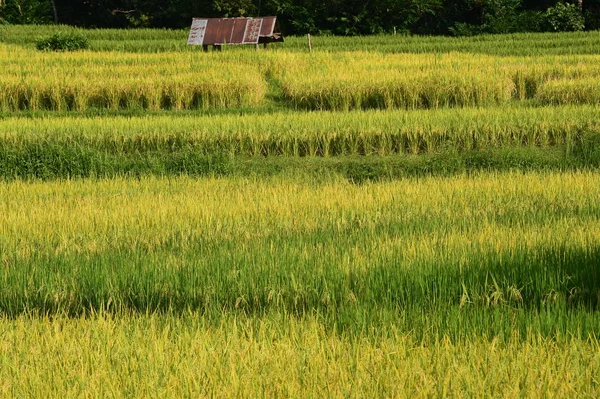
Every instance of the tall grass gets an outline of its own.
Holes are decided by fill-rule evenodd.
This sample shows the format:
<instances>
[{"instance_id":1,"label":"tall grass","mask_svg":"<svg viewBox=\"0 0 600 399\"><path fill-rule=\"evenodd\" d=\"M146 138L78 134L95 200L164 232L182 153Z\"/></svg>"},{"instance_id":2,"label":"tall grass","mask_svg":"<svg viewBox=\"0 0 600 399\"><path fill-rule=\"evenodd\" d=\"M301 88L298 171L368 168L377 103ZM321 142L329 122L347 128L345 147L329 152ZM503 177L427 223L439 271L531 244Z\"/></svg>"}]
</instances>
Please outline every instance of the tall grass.
<instances>
[{"instance_id":1,"label":"tall grass","mask_svg":"<svg viewBox=\"0 0 600 399\"><path fill-rule=\"evenodd\" d=\"M597 173L554 174L550 173L507 174L433 178L356 186L342 182L315 184L286 180L211 179L193 180L188 178L34 183L17 182L0 184L0 250L2 257L0 312L13 317L26 312L79 314L95 310L184 312L188 308L219 319L225 311L259 315L272 311L299 315L320 314L329 325L352 330L381 321L397 320L401 328L433 331L445 335L524 333L533 326L538 333L553 334L577 328L583 334L598 332L596 314L600 283L598 237L600 233L599 186Z\"/></svg>"},{"instance_id":2,"label":"tall grass","mask_svg":"<svg viewBox=\"0 0 600 399\"><path fill-rule=\"evenodd\" d=\"M596 397L600 394L597 379L600 369L599 342L594 338L563 336L547 339L532 333L521 339L512 336L505 339L479 337L472 339L423 341L400 331L393 325L381 330L369 330L350 336L325 330L317 316L300 320L278 314L262 318L226 317L215 325L193 313L181 317L165 316L126 316L115 318L105 315L87 319L19 317L15 320L0 320L0 394L4 396L29 397L63 397L67 396L114 397L331 397L537 397L541 398Z\"/></svg>"},{"instance_id":3,"label":"tall grass","mask_svg":"<svg viewBox=\"0 0 600 399\"><path fill-rule=\"evenodd\" d=\"M600 89L597 78L583 78L579 79L563 79L550 81L541 86L536 96L540 102L547 104L600 104Z\"/></svg>"},{"instance_id":4,"label":"tall grass","mask_svg":"<svg viewBox=\"0 0 600 399\"><path fill-rule=\"evenodd\" d=\"M585 144L594 152L600 127L600 111L594 106L563 106L532 108L514 107L412 111L371 111L295 113L283 112L268 114L197 116L189 114L128 117L73 117L11 118L0 120L0 145L6 152L39 146L41 152L55 148L77 148L99 153L173 152L183 150L192 150L200 154L224 153L237 156L332 156L349 155L430 154L448 151L463 151L511 147L541 147L564 146L573 152Z\"/></svg>"},{"instance_id":5,"label":"tall grass","mask_svg":"<svg viewBox=\"0 0 600 399\"><path fill-rule=\"evenodd\" d=\"M556 81L575 79L579 82L573 90L556 84L549 86L564 93L560 104L595 104L597 100L593 82L600 75L599 56L557 56L538 58L506 58L458 53L438 55L420 54L382 54L375 52L358 52L302 54L284 53L228 52L222 54L183 53L141 54L86 52L71 54L43 54L4 45L0 51L0 111L11 112L22 110L67 110L84 111L91 108L126 109L205 109L238 107L249 108L262 106L267 98L278 105L313 110L386 109L405 108L410 109L452 107L493 106L519 100L533 100L540 104L554 103L539 88ZM575 97L567 93L574 91L581 93Z\"/></svg>"},{"instance_id":6,"label":"tall grass","mask_svg":"<svg viewBox=\"0 0 600 399\"><path fill-rule=\"evenodd\" d=\"M507 76L488 67L488 60L477 60L457 54L445 56L400 55L382 55L366 53L344 53L335 55L325 54L314 55L310 58L298 56L281 68L277 68L274 73L280 80L284 98L299 108L343 110L366 108L437 108L447 106L461 106L494 105L504 103L511 99L514 88L512 80Z\"/></svg>"},{"instance_id":7,"label":"tall grass","mask_svg":"<svg viewBox=\"0 0 600 399\"><path fill-rule=\"evenodd\" d=\"M309 57L291 54L276 61L271 73L280 83L283 97L297 108L340 110L374 108L380 109L401 108L413 109L426 108L479 106L504 104L512 100L538 99L543 105L548 103L544 98L536 97L540 86L558 79L582 79L580 85L590 87L574 100L565 95L561 104L595 103L593 79L600 75L598 59L594 56L523 58L504 58L458 53L431 55L414 54L386 55L374 53L317 53Z\"/></svg>"},{"instance_id":8,"label":"tall grass","mask_svg":"<svg viewBox=\"0 0 600 399\"><path fill-rule=\"evenodd\" d=\"M8 118L0 121L0 175L1 179L32 178L107 177L121 175L262 175L285 174L303 170L309 177L325 173L342 175L354 181L389 179L405 176L443 175L478 170L534 170L548 168L562 170L599 167L600 159L599 110L590 106L566 107L475 109L452 109L421 111L369 111L300 113L282 112L267 114L196 116L188 113L130 117L80 117Z\"/></svg>"},{"instance_id":9,"label":"tall grass","mask_svg":"<svg viewBox=\"0 0 600 399\"><path fill-rule=\"evenodd\" d=\"M292 38L269 52L227 47L220 55L185 46L186 31L132 30L88 30L93 50L71 54L43 54L27 49L38 36L72 28L0 26L0 51L0 397L122 396L463 397L483 396L598 397L600 276L600 134L595 81L600 75L597 51L598 33L485 36L470 38L419 38L399 36L356 38L314 38L315 52L306 55L304 38ZM286 108L344 111L296 112Z\"/></svg>"},{"instance_id":10,"label":"tall grass","mask_svg":"<svg viewBox=\"0 0 600 399\"><path fill-rule=\"evenodd\" d=\"M217 60L218 56L188 55L183 59L172 54L132 56L107 53L39 54L0 48L0 53L6 56L0 63L4 67L0 73L0 110L7 112L22 110L72 110L81 111L91 108L126 109L171 109L175 110L205 108L248 107L261 105L266 91L266 83L258 70L245 68L243 64Z\"/></svg>"}]
</instances>

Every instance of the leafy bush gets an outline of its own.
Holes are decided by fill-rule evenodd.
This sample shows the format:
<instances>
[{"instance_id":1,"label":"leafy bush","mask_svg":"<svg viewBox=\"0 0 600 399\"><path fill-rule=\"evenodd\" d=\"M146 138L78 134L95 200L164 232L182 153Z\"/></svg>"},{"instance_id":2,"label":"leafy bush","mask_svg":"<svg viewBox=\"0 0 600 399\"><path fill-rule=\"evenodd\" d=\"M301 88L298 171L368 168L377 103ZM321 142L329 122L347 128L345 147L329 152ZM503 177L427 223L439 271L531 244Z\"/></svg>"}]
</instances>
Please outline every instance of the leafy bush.
<instances>
[{"instance_id":1,"label":"leafy bush","mask_svg":"<svg viewBox=\"0 0 600 399\"><path fill-rule=\"evenodd\" d=\"M518 31L522 29L518 24L518 17L520 13L521 5L521 0L485 0L483 3L482 29L488 33L510 33Z\"/></svg>"},{"instance_id":2,"label":"leafy bush","mask_svg":"<svg viewBox=\"0 0 600 399\"><path fill-rule=\"evenodd\" d=\"M580 31L584 29L584 19L577 5L563 2L559 2L554 7L550 7L546 12L545 15L547 23L553 31Z\"/></svg>"},{"instance_id":3,"label":"leafy bush","mask_svg":"<svg viewBox=\"0 0 600 399\"><path fill-rule=\"evenodd\" d=\"M542 25L544 21L544 14L537 11L523 10L522 0L483 0L479 3L481 7L481 21L475 24L464 22L458 22L448 29L453 36L469 36L478 35L484 33L497 34L514 33L528 31L542 31Z\"/></svg>"},{"instance_id":4,"label":"leafy bush","mask_svg":"<svg viewBox=\"0 0 600 399\"><path fill-rule=\"evenodd\" d=\"M49 37L39 39L36 43L36 47L38 50L49 51L71 51L87 49L89 46L88 38L76 33L56 33Z\"/></svg>"}]
</instances>

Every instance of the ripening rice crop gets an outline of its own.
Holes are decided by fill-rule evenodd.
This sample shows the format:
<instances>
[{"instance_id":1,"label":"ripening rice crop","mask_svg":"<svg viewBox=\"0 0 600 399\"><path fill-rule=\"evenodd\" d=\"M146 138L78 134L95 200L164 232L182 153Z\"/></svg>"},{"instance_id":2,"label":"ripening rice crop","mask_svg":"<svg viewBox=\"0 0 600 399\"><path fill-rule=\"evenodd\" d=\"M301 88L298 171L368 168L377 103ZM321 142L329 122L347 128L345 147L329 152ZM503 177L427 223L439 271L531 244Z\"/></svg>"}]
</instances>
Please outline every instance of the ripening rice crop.
<instances>
[{"instance_id":1,"label":"ripening rice crop","mask_svg":"<svg viewBox=\"0 0 600 399\"><path fill-rule=\"evenodd\" d=\"M325 53L314 54L310 57L293 55L279 59L271 66L273 75L279 79L284 98L295 106L302 109L321 109L340 110L372 108L382 109L401 108L408 109L500 105L514 99L522 100L534 98L539 86L554 79L593 78L600 76L599 58L594 56L531 58L503 58L461 53L439 54L400 54L386 55L374 53L350 52L333 54ZM577 103L594 102L594 98L583 97Z\"/></svg>"},{"instance_id":2,"label":"ripening rice crop","mask_svg":"<svg viewBox=\"0 0 600 399\"><path fill-rule=\"evenodd\" d=\"M598 306L600 210L600 183L598 173L573 173L483 174L473 177L431 178L362 185L343 182L305 183L296 180L200 179L189 178L28 183L24 182L0 183L0 251L3 255L0 283L0 313L15 315L27 311L79 313L108 307L116 311L182 310L194 309L213 316L229 310L256 313L279 311L300 315L318 312L335 322L362 312L366 323L403 312L402 328L434 328L454 336L479 333L497 334L534 327L540 332L563 331L573 325L568 317L582 317L581 333L596 331L597 321L589 311ZM527 319L529 312L550 311L553 325L533 324ZM515 308L516 321L502 309ZM497 317L496 323L488 324L489 318Z\"/></svg>"},{"instance_id":3,"label":"ripening rice crop","mask_svg":"<svg viewBox=\"0 0 600 399\"><path fill-rule=\"evenodd\" d=\"M387 36L360 38L315 37L313 54L305 52L303 38L292 38L271 51L237 48L206 54L185 45L186 31L88 30L92 51L55 54L30 51L35 32L50 33L66 27L0 27L0 53L0 397L8 397L520 397L598 397L600 365L600 173L600 115L596 81L600 76L599 33L529 34L456 38Z\"/></svg>"},{"instance_id":4,"label":"ripening rice crop","mask_svg":"<svg viewBox=\"0 0 600 399\"><path fill-rule=\"evenodd\" d=\"M281 90L281 96L273 96L276 100L298 108L315 110L384 109L404 108L409 109L500 105L510 101L537 98L542 103L547 103L543 96L536 96L539 87L554 80L585 79L590 82L600 75L598 56L586 56L530 58L506 58L460 53L440 54L382 54L373 52L321 53L314 54L227 52L220 54L186 53L141 54L86 52L71 54L47 54L5 46L0 49L3 56L0 60L0 111L33 110L70 110L83 111L90 108L127 109L176 109L255 107L264 104L267 90ZM594 94L587 90L576 98L567 96L561 103L595 103Z\"/></svg>"},{"instance_id":5,"label":"ripening rice crop","mask_svg":"<svg viewBox=\"0 0 600 399\"><path fill-rule=\"evenodd\" d=\"M536 97L539 102L545 104L600 104L600 84L597 77L592 78L586 77L587 78L553 80L545 83L539 88Z\"/></svg>"},{"instance_id":6,"label":"ripening rice crop","mask_svg":"<svg viewBox=\"0 0 600 399\"><path fill-rule=\"evenodd\" d=\"M430 154L451 150L460 151L509 147L550 147L560 145L574 148L586 137L597 137L600 133L600 111L595 106L563 106L531 108L518 107L405 111L365 111L292 113L286 112L263 115L174 116L118 117L56 117L39 119L15 118L0 120L0 147L6 152L15 151L38 145L43 150L44 146L51 143L53 147L88 149L97 153L134 153L157 152L169 153L182 150L190 150L201 154L222 153L245 156L328 156L351 155Z\"/></svg>"},{"instance_id":7,"label":"ripening rice crop","mask_svg":"<svg viewBox=\"0 0 600 399\"><path fill-rule=\"evenodd\" d=\"M241 63L221 62L214 57L195 54L184 56L172 53L140 56L108 53L44 54L4 48L0 50L2 56L0 78L0 111L30 110L73 110L82 111L91 107L115 109L183 109L257 106L263 102L267 85L258 70L245 67Z\"/></svg>"},{"instance_id":8,"label":"ripening rice crop","mask_svg":"<svg viewBox=\"0 0 600 399\"><path fill-rule=\"evenodd\" d=\"M13 320L0 319L0 349L4 355L0 362L0 395L24 397L82 396L93 397L227 397L246 398L269 397L326 397L330 398L373 397L429 398L434 397L487 397L570 398L574 396L594 398L600 395L597 378L600 373L600 344L597 338L582 339L562 335L548 339L532 333L521 339L512 335L503 339L484 337L457 340L441 339L432 344L400 331L393 324L381 330L369 329L354 335L325 329L318 317L297 318L275 315L253 318L234 316L224 317L219 323L211 323L199 315L192 313L177 317L153 315L112 317L105 314L90 318L46 318L20 317Z\"/></svg>"},{"instance_id":9,"label":"ripening rice crop","mask_svg":"<svg viewBox=\"0 0 600 399\"><path fill-rule=\"evenodd\" d=\"M514 84L509 77L490 68L487 59L467 57L457 54L437 56L409 55L381 55L366 53L344 53L340 55L319 54L312 57L298 57L292 64L280 69L281 83L284 97L299 108L341 110L367 108L406 108L411 109L456 106L494 105L506 102L512 98Z\"/></svg>"}]
</instances>

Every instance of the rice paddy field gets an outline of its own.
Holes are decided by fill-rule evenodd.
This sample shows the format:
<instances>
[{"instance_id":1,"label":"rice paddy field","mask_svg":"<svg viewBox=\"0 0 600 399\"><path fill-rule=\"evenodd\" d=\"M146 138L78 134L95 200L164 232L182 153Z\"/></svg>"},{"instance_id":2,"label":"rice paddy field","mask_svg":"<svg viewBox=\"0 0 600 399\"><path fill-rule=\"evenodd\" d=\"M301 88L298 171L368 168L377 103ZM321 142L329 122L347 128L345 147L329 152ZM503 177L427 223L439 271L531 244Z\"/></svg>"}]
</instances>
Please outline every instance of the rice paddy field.
<instances>
[{"instance_id":1,"label":"rice paddy field","mask_svg":"<svg viewBox=\"0 0 600 399\"><path fill-rule=\"evenodd\" d=\"M0 26L0 397L483 397L596 398L600 392L600 33L525 34L452 38L393 36L313 38L313 51L309 54L304 38L291 38L266 50L231 46L208 54L185 44L187 32L160 30L82 30L61 26ZM90 38L90 50L60 53L36 51L35 40L58 31L75 31Z\"/></svg>"}]
</instances>

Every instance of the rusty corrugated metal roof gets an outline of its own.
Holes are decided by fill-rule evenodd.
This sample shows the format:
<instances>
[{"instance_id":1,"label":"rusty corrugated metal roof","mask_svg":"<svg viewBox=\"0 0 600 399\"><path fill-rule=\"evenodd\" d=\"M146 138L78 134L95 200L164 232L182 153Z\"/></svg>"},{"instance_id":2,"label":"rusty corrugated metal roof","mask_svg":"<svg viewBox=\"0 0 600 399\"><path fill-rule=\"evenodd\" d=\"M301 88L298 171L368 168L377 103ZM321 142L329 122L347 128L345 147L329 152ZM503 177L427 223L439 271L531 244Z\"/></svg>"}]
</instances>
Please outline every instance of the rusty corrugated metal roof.
<instances>
[{"instance_id":1,"label":"rusty corrugated metal roof","mask_svg":"<svg viewBox=\"0 0 600 399\"><path fill-rule=\"evenodd\" d=\"M276 17L260 17L258 18L194 18L192 24L188 40L188 45L205 45L244 44L252 44L265 43L277 41L283 41L281 34L277 31L276 24Z\"/></svg>"}]
</instances>

